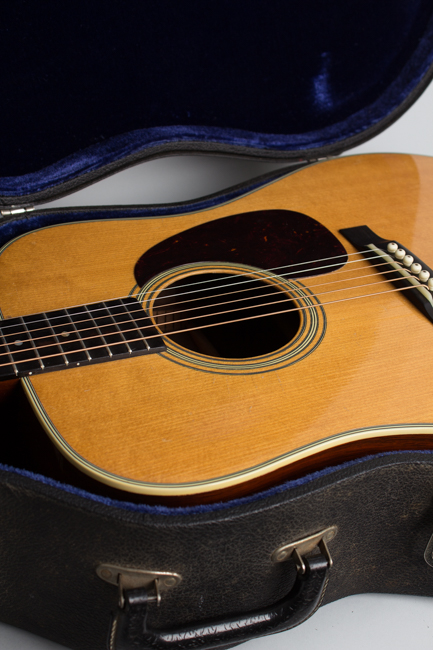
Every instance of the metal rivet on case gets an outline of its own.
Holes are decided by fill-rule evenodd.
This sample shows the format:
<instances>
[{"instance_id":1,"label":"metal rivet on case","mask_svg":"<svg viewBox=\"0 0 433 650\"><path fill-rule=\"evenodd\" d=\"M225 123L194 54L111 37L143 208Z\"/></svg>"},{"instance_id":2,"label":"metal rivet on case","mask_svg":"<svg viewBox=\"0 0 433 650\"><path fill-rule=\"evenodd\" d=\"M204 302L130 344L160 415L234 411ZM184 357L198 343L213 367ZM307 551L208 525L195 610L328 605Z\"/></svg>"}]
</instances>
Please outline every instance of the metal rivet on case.
<instances>
[{"instance_id":1,"label":"metal rivet on case","mask_svg":"<svg viewBox=\"0 0 433 650\"><path fill-rule=\"evenodd\" d=\"M286 551L279 551L281 552L277 554L276 559L277 561L281 561L283 560L288 556L288 552Z\"/></svg>"}]
</instances>

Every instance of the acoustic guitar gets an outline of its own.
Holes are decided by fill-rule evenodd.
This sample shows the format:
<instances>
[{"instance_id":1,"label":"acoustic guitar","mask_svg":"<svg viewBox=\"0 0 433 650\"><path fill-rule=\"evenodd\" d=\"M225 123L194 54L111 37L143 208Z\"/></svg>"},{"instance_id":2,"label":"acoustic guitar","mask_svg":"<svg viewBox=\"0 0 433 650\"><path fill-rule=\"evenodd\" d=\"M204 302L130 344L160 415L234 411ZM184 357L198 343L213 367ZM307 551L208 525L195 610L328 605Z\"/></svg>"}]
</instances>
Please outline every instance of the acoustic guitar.
<instances>
[{"instance_id":1,"label":"acoustic guitar","mask_svg":"<svg viewBox=\"0 0 433 650\"><path fill-rule=\"evenodd\" d=\"M433 448L433 159L406 155L367 155L336 159L311 165L233 201L201 212L155 218L143 217L94 220L43 228L16 238L0 251L1 306L0 375L6 387L21 382L33 410L52 442L72 464L97 481L125 492L161 499L216 500L244 494L327 465L379 451Z\"/></svg>"}]
</instances>

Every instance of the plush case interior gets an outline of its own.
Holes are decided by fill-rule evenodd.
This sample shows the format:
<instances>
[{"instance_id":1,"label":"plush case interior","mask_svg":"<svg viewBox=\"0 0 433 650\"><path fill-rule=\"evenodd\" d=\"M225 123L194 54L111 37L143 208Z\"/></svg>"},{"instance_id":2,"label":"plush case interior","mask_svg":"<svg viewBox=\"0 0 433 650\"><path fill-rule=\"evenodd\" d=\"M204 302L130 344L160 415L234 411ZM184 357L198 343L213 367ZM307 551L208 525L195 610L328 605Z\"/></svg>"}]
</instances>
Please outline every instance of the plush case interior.
<instances>
[{"instance_id":1,"label":"plush case interior","mask_svg":"<svg viewBox=\"0 0 433 650\"><path fill-rule=\"evenodd\" d=\"M91 2L49 2L40 6L27 0L18 0L3 7L0 44L1 58L6 64L1 75L2 101L0 176L0 193L3 205L17 205L54 196L76 188L118 168L152 156L185 151L220 153L275 159L307 159L338 152L370 137L397 117L419 94L431 75L433 60L433 6L430 0L353 0L288 2L276 0L270 3L217 0L178 2L170 0Z\"/></svg>"}]
</instances>

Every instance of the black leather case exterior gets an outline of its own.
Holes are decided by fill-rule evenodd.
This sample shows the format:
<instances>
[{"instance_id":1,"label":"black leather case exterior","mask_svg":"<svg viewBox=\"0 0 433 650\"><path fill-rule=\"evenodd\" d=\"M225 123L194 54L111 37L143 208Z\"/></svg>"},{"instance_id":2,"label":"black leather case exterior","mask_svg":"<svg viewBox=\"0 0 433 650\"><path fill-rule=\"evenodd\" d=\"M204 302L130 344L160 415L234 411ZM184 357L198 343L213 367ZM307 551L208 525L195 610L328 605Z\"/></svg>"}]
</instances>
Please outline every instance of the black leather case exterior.
<instances>
[{"instance_id":1,"label":"black leather case exterior","mask_svg":"<svg viewBox=\"0 0 433 650\"><path fill-rule=\"evenodd\" d=\"M178 515L173 508L165 514L154 514L151 507L141 512L103 503L45 484L25 475L4 471L0 475L1 542L0 561L1 580L0 609L2 620L77 650L104 650L118 599L117 589L96 576L96 568L101 562L148 570L171 571L181 574L183 582L164 594L159 608L151 604L148 622L152 628L165 630L217 617L228 617L271 605L290 590L295 573L291 562L274 563L271 554L279 547L330 526L338 526L337 536L328 545L334 561L324 604L354 593L385 592L433 596L433 570L424 560L424 551L433 531L433 454L426 452L401 452L372 457L337 468L297 487L295 483L277 494L203 513L196 508Z\"/></svg>"}]
</instances>

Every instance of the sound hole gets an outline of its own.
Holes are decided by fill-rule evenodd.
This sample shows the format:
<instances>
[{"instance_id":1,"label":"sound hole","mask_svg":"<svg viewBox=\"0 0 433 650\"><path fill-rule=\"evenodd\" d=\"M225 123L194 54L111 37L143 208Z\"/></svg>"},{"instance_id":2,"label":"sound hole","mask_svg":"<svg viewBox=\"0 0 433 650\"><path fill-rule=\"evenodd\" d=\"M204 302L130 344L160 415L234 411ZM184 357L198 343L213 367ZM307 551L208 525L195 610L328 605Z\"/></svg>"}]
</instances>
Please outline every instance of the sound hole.
<instances>
[{"instance_id":1,"label":"sound hole","mask_svg":"<svg viewBox=\"0 0 433 650\"><path fill-rule=\"evenodd\" d=\"M276 286L261 280L226 274L208 274L195 275L176 282L162 292L155 301L153 309L155 320L163 332L176 343L192 351L216 357L237 359L255 357L270 353L283 347L295 337L299 329L301 320L299 312L288 294Z\"/></svg>"}]
</instances>

